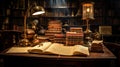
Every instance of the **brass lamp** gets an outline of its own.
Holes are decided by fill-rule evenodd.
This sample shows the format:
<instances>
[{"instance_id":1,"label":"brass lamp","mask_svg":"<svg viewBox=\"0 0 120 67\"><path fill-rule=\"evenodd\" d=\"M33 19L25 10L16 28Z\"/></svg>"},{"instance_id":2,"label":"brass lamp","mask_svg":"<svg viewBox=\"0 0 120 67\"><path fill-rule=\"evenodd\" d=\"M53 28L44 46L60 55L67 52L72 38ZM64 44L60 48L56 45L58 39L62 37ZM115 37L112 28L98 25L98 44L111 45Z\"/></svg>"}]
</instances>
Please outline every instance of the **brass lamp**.
<instances>
[{"instance_id":1,"label":"brass lamp","mask_svg":"<svg viewBox=\"0 0 120 67\"><path fill-rule=\"evenodd\" d=\"M86 24L87 28L86 27L86 32L89 32L90 28L89 30L90 26L89 28L89 21L90 19L94 19L94 12L93 14L94 9L93 8L94 2L86 2L82 4L83 11L82 15L82 19L85 20L86 20Z\"/></svg>"},{"instance_id":2,"label":"brass lamp","mask_svg":"<svg viewBox=\"0 0 120 67\"><path fill-rule=\"evenodd\" d=\"M90 41L91 43L92 37L91 39L92 34L92 30L91 32L90 27L89 20L94 19L94 6L93 8L94 2L85 2L83 3L82 4L82 11L83 9L82 15L82 19L86 21L86 31L84 31L84 39L85 39L84 41L87 45Z\"/></svg>"},{"instance_id":3,"label":"brass lamp","mask_svg":"<svg viewBox=\"0 0 120 67\"><path fill-rule=\"evenodd\" d=\"M23 46L28 46L29 44L29 40L27 38L27 25L26 21L28 16L28 14L31 9L32 15L39 15L45 13L45 12L44 8L40 6L36 6L36 4L33 4L35 5L31 5L30 8L29 6L25 13L24 18L24 37L21 41L20 39L20 45Z\"/></svg>"}]
</instances>

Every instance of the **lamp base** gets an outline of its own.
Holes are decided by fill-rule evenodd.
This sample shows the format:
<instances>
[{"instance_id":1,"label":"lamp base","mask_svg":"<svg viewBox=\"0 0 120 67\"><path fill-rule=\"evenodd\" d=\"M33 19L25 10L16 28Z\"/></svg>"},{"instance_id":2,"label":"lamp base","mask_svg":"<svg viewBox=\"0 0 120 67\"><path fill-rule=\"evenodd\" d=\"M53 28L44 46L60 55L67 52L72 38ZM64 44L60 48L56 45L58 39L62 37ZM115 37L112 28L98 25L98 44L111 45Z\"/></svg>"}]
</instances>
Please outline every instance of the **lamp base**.
<instances>
[{"instance_id":1,"label":"lamp base","mask_svg":"<svg viewBox=\"0 0 120 67\"><path fill-rule=\"evenodd\" d=\"M84 42L85 46L90 47L92 42L92 32L89 28L88 30L84 31Z\"/></svg>"}]
</instances>

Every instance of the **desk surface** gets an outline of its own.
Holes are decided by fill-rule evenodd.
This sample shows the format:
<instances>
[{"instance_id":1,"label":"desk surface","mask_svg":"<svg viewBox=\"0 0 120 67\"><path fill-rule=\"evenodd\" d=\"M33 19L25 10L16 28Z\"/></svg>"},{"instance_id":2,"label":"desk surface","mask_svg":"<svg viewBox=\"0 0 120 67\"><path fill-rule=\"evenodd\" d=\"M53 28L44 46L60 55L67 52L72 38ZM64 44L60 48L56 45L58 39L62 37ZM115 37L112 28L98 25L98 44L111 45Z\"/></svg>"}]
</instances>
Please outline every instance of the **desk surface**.
<instances>
[{"instance_id":1,"label":"desk surface","mask_svg":"<svg viewBox=\"0 0 120 67\"><path fill-rule=\"evenodd\" d=\"M10 56L15 57L28 57L37 58L41 58L46 59L44 58L51 59L62 59L66 60L64 59L74 60L72 59L79 60L85 60L94 59L92 60L97 59L111 60L115 60L116 58L116 56L108 49L104 46L103 48L104 52L105 53L102 53L90 52L90 55L86 57L76 56L66 56L52 55L44 55L40 54L42 55L38 54L34 54L24 53L25 54L19 53L20 54L16 53L11 53L9 54L5 53L6 51L1 52L0 55L1 56L4 58L5 57L9 57L7 56L12 57Z\"/></svg>"}]
</instances>

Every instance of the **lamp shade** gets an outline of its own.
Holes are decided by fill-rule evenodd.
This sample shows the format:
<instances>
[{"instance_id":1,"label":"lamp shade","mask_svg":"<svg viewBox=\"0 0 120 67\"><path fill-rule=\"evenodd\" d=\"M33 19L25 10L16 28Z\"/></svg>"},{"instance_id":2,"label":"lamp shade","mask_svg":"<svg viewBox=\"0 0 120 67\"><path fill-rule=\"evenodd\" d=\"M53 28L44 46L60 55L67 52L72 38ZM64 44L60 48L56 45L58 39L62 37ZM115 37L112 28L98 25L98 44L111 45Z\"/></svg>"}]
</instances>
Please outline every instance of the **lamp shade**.
<instances>
[{"instance_id":1,"label":"lamp shade","mask_svg":"<svg viewBox=\"0 0 120 67\"><path fill-rule=\"evenodd\" d=\"M93 8L94 2L84 2L82 5L82 11L83 9L82 16L83 14L82 18L83 20L90 19L94 19L94 12L93 14L94 10L94 8L93 10L94 6Z\"/></svg>"},{"instance_id":2,"label":"lamp shade","mask_svg":"<svg viewBox=\"0 0 120 67\"><path fill-rule=\"evenodd\" d=\"M31 9L32 15L39 15L45 13L45 11L43 7L39 6L36 6Z\"/></svg>"}]
</instances>

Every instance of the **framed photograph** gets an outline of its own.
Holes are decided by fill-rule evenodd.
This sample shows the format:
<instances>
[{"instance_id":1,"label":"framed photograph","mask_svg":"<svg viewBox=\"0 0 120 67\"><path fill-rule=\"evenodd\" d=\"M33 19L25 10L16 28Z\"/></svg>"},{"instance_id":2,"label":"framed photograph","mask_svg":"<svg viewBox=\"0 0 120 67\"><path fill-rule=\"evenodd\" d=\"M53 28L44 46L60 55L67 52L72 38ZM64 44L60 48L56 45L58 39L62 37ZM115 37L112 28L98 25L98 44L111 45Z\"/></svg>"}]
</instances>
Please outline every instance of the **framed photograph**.
<instances>
[{"instance_id":1,"label":"framed photograph","mask_svg":"<svg viewBox=\"0 0 120 67\"><path fill-rule=\"evenodd\" d=\"M99 26L99 33L103 35L112 35L112 26Z\"/></svg>"}]
</instances>

